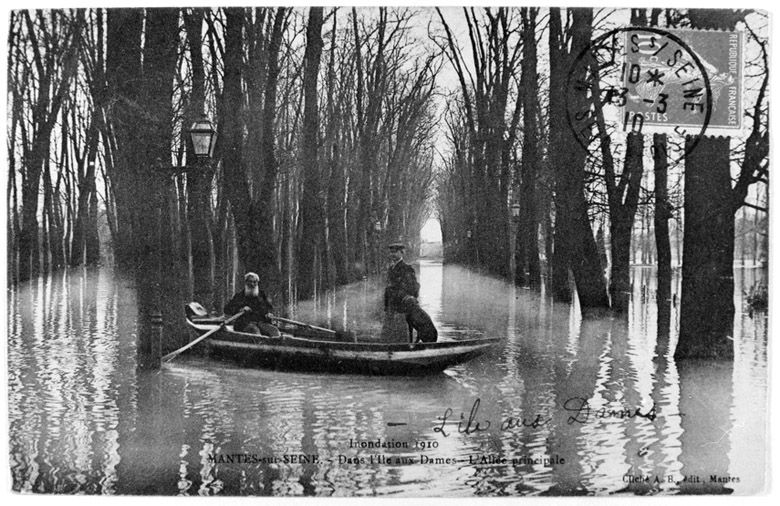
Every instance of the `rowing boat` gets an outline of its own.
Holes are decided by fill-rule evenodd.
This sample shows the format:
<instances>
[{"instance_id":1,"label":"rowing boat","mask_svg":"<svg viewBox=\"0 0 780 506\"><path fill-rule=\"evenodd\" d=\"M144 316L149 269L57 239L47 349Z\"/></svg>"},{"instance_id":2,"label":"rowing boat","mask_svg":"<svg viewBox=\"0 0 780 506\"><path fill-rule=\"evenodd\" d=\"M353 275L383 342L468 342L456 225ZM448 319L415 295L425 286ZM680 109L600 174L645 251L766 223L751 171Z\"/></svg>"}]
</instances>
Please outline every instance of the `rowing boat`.
<instances>
[{"instance_id":1,"label":"rowing boat","mask_svg":"<svg viewBox=\"0 0 780 506\"><path fill-rule=\"evenodd\" d=\"M468 361L482 354L498 342L498 338L466 339L426 343L395 343L363 342L358 338L347 339L339 333L316 331L317 327L297 328L293 325L280 325L281 337L276 338L235 331L231 325L225 325L205 341L210 355L239 361L242 365L268 367L279 369L310 370L383 375L394 374L420 375L440 372L448 367ZM188 309L187 320L190 327L200 335L221 326L225 318L194 314Z\"/></svg>"}]
</instances>

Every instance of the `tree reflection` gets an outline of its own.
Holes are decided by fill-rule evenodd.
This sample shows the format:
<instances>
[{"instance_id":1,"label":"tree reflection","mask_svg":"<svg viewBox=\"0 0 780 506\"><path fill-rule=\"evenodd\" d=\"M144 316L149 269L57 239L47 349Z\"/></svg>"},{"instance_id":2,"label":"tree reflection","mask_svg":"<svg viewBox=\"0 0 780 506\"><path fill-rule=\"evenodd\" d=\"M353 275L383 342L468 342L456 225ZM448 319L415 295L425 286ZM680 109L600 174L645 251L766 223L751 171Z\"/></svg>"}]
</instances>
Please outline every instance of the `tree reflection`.
<instances>
[{"instance_id":1,"label":"tree reflection","mask_svg":"<svg viewBox=\"0 0 780 506\"><path fill-rule=\"evenodd\" d=\"M680 437L682 448L680 459L682 466L681 472L680 493L687 494L730 494L734 489L728 484L717 480L729 478L729 460L731 421L733 363L729 361L710 361L686 360L678 363L677 368L679 372L681 424L683 431Z\"/></svg>"}]
</instances>

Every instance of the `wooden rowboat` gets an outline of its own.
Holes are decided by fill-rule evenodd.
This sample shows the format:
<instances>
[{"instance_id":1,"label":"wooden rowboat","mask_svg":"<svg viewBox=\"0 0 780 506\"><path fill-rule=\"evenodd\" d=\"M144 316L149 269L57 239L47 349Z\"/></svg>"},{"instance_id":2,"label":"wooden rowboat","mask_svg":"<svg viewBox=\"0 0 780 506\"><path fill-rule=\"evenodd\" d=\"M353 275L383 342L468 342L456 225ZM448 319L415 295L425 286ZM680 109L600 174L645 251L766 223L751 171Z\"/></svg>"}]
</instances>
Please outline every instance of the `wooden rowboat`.
<instances>
[{"instance_id":1,"label":"wooden rowboat","mask_svg":"<svg viewBox=\"0 0 780 506\"><path fill-rule=\"evenodd\" d=\"M245 365L269 367L278 369L313 370L384 375L389 374L427 374L439 372L451 366L467 361L480 355L498 342L499 338L469 339L428 343L387 343L350 341L331 334L319 333L309 328L296 329L291 326L281 326L282 336L278 338L234 331L231 325L226 325L204 341L211 355L236 360ZM194 315L188 310L187 323L200 335L219 327L222 323L222 318Z\"/></svg>"}]
</instances>

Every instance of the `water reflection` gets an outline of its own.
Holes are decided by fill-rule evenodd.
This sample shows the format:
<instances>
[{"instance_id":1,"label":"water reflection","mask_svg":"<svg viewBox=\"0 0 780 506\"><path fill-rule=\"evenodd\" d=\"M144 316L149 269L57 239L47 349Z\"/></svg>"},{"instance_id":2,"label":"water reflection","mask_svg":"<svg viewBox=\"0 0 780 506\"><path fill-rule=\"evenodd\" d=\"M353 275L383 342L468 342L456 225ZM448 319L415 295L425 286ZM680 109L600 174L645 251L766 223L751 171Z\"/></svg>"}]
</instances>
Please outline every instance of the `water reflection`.
<instances>
[{"instance_id":1,"label":"water reflection","mask_svg":"<svg viewBox=\"0 0 780 506\"><path fill-rule=\"evenodd\" d=\"M121 281L104 276L96 270L58 273L30 284L9 297L10 322L9 343L9 391L11 450L11 466L15 485L21 490L40 492L113 492L117 481L119 418L126 409L128 374L122 363L133 354L133 336L116 326L120 305L132 306L132 293L124 293L120 303L118 291Z\"/></svg>"},{"instance_id":2,"label":"water reflection","mask_svg":"<svg viewBox=\"0 0 780 506\"><path fill-rule=\"evenodd\" d=\"M633 270L633 301L627 318L580 319L577 307L552 303L529 291L453 266L424 262L419 269L421 303L439 328L441 340L496 334L507 339L489 354L431 377L407 378L295 373L245 369L196 355L183 357L156 373L137 368L138 304L132 282L111 270L70 270L9 290L9 382L10 456L14 491L59 493L205 495L413 495L417 496L725 493L752 494L766 487L766 314L738 315L734 326L735 362L675 362L672 358L679 316L675 304L656 308L654 271L646 268ZM381 293L379 283L362 282L296 307L296 316L337 327L374 329ZM736 308L751 285L765 279L764 270L737 270ZM654 410L654 416L598 416L624 412L646 414ZM390 448L366 448L377 440L393 443ZM590 412L576 410L587 400Z\"/></svg>"}]
</instances>

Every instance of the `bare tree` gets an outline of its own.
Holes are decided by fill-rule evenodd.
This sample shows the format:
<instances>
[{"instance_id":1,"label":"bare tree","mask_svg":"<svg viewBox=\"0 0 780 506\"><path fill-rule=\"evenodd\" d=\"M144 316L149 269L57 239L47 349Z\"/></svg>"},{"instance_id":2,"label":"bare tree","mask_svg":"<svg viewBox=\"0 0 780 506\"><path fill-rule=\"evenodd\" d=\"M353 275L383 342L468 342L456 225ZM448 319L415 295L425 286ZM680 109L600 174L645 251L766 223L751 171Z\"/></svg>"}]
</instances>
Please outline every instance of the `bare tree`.
<instances>
[{"instance_id":1,"label":"bare tree","mask_svg":"<svg viewBox=\"0 0 780 506\"><path fill-rule=\"evenodd\" d=\"M474 260L494 273L505 275L509 272L509 253L508 201L512 176L511 157L515 148L522 101L516 100L509 113L511 88L520 59L522 45L519 40L516 20L509 9L483 10L483 19L479 19L475 9L463 9L469 32L470 50L474 68L468 69L463 55L441 10L437 9L445 34L439 43L458 77L468 140L468 170L473 180L471 186L474 200L471 231L473 235Z\"/></svg>"},{"instance_id":2,"label":"bare tree","mask_svg":"<svg viewBox=\"0 0 780 506\"><path fill-rule=\"evenodd\" d=\"M324 236L323 204L320 193L320 167L318 161L319 127L319 112L317 100L317 89L319 69L323 45L322 35L323 7L311 7L309 11L306 35L305 67L303 81L304 108L303 135L301 150L301 164L304 175L298 243L298 268L296 268L298 295L303 298L311 297L315 281L315 265L322 261L320 257Z\"/></svg>"},{"instance_id":3,"label":"bare tree","mask_svg":"<svg viewBox=\"0 0 780 506\"><path fill-rule=\"evenodd\" d=\"M765 102L769 71L765 41L756 38L753 32L754 40L759 47L762 72L755 103L750 114L752 122L750 133L746 140L739 174L736 182L732 187L731 170L731 137L687 138L686 147L696 149L686 149L685 166L685 213L681 303L680 336L674 358L733 357L733 343L730 337L733 329L734 307L733 293L734 289L733 273L735 230L735 212L744 205L748 187L768 176L768 162L769 128ZM744 22L745 12L733 11L731 17L709 9L691 9L687 13L692 28L734 30L737 22Z\"/></svg>"},{"instance_id":4,"label":"bare tree","mask_svg":"<svg viewBox=\"0 0 780 506\"><path fill-rule=\"evenodd\" d=\"M522 23L522 37L523 57L521 63L521 78L519 88L522 94L523 129L523 138L520 179L520 194L518 200L520 206L519 227L517 235L517 249L518 281L535 286L541 284L538 243L539 213L537 203L537 186L540 169L541 155L540 142L542 137L538 123L537 112L539 89L537 66L537 52L536 35L538 8L523 7L521 11Z\"/></svg>"},{"instance_id":5,"label":"bare tree","mask_svg":"<svg viewBox=\"0 0 780 506\"><path fill-rule=\"evenodd\" d=\"M571 23L564 32L560 9L551 9L549 28L550 66L550 136L549 158L555 177L555 232L552 265L552 292L559 300L570 300L571 296L568 279L569 269L573 273L582 308L604 308L609 306L602 266L588 216L587 204L584 193L585 165L585 151L572 148L577 142L566 122L564 95L566 88L566 77L574 58L583 51L591 39L593 12L589 9L570 9L566 16L571 18ZM572 106L577 110L587 109L586 89L572 93L574 102L580 102ZM571 80L584 79L585 75L572 75ZM579 72L585 72L585 66L578 66Z\"/></svg>"},{"instance_id":6,"label":"bare tree","mask_svg":"<svg viewBox=\"0 0 780 506\"><path fill-rule=\"evenodd\" d=\"M38 213L40 185L43 177L50 177L44 184L49 200L46 204L51 211L53 205L51 190L48 186L51 182L48 166L52 148L51 137L61 111L62 106L78 68L78 55L81 42L81 28L84 23L84 13L80 9L74 12L38 10L34 12L22 11L14 20L20 35L16 40L19 50L13 57L22 59L27 53L32 55L31 61L24 61L9 81L12 94L17 110L17 125L20 131L22 158L23 162L21 176L22 181L21 216L18 233L19 279L24 280L36 275L40 267L40 254Z\"/></svg>"}]
</instances>

